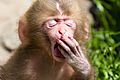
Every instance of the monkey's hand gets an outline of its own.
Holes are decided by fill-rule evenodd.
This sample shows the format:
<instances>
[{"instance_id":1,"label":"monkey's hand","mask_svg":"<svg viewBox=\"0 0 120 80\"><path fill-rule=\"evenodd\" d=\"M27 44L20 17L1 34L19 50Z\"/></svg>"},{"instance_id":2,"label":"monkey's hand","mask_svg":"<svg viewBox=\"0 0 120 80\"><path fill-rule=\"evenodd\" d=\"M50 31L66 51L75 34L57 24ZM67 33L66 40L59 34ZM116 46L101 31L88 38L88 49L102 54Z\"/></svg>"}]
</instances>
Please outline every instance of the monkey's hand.
<instances>
[{"instance_id":1,"label":"monkey's hand","mask_svg":"<svg viewBox=\"0 0 120 80\"><path fill-rule=\"evenodd\" d=\"M82 77L82 80L87 79L90 73L91 69L91 68L90 64L82 51L82 50L78 43L74 38L69 37L65 38L67 37L62 37L62 39L58 40L58 44L61 45L57 48L61 51L61 53L65 58L69 65L70 64L71 65L75 72L77 76L78 77ZM79 79L81 80L81 78Z\"/></svg>"}]
</instances>

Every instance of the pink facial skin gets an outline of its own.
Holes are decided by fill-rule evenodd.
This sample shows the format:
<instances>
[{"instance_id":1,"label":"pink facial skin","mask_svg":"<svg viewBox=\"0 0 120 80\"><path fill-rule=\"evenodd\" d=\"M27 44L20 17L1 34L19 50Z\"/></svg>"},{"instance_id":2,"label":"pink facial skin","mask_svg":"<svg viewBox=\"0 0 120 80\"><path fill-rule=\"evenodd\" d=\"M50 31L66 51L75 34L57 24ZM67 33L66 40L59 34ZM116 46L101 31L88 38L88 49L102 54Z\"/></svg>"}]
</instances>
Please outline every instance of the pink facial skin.
<instances>
[{"instance_id":1,"label":"pink facial skin","mask_svg":"<svg viewBox=\"0 0 120 80\"><path fill-rule=\"evenodd\" d=\"M74 20L73 19L66 16L57 16L53 17L49 17L46 21L45 24L44 28L45 27L46 32L47 32L51 42L52 46L51 48L52 48L53 57L56 59L57 59L57 61L61 61L61 59L64 59L64 57L59 50L58 47L59 46L57 41L62 39L64 37L68 38L69 37L73 37L74 36L74 32L76 29L76 24ZM60 60L58 60L59 58Z\"/></svg>"}]
</instances>

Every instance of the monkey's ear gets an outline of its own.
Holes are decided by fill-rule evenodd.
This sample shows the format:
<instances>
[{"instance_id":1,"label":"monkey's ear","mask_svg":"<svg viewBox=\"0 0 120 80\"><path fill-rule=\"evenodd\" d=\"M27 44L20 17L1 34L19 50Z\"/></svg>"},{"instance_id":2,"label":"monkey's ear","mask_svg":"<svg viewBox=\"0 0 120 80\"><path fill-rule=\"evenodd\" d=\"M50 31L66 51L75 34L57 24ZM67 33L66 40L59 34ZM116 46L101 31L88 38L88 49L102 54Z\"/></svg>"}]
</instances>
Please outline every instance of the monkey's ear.
<instances>
[{"instance_id":1,"label":"monkey's ear","mask_svg":"<svg viewBox=\"0 0 120 80\"><path fill-rule=\"evenodd\" d=\"M25 43L26 38L25 34L26 32L26 24L27 26L26 18L24 16L20 18L18 28L19 37L23 45L23 43Z\"/></svg>"}]
</instances>

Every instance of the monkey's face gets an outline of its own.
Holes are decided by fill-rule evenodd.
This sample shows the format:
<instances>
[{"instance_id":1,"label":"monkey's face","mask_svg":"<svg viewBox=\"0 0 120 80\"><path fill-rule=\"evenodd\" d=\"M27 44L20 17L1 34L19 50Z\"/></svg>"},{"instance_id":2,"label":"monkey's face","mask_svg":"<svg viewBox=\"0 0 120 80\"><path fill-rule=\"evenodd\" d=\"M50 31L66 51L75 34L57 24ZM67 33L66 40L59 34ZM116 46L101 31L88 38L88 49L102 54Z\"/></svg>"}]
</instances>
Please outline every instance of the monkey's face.
<instances>
[{"instance_id":1,"label":"monkey's face","mask_svg":"<svg viewBox=\"0 0 120 80\"><path fill-rule=\"evenodd\" d=\"M54 17L49 17L46 21L44 26L45 30L49 37L51 44L52 55L55 60L59 61L63 61L65 58L62 54L58 48L59 47L63 48L58 44L58 40L62 40L63 37L70 38L70 37L74 37L74 33L76 29L76 25L75 21L67 16L56 16Z\"/></svg>"}]
</instances>

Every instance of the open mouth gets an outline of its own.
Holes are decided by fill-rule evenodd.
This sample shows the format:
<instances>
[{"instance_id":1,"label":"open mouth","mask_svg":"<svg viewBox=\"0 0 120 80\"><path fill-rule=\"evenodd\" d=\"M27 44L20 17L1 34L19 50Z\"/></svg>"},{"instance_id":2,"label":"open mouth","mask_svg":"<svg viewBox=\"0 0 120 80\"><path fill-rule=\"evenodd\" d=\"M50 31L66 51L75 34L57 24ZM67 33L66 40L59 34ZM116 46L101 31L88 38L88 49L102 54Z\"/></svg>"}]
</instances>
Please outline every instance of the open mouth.
<instances>
[{"instance_id":1,"label":"open mouth","mask_svg":"<svg viewBox=\"0 0 120 80\"><path fill-rule=\"evenodd\" d=\"M54 56L57 57L61 58L65 58L62 54L60 50L58 48L59 44L56 43L54 46Z\"/></svg>"}]
</instances>

